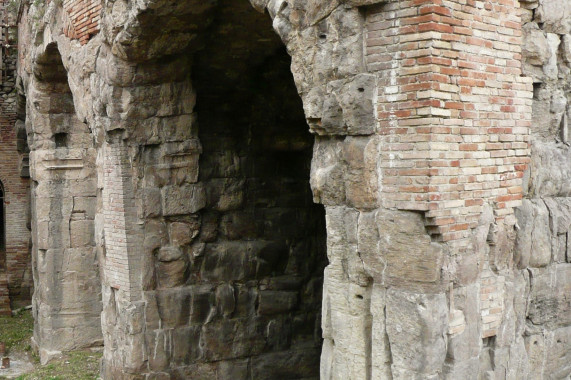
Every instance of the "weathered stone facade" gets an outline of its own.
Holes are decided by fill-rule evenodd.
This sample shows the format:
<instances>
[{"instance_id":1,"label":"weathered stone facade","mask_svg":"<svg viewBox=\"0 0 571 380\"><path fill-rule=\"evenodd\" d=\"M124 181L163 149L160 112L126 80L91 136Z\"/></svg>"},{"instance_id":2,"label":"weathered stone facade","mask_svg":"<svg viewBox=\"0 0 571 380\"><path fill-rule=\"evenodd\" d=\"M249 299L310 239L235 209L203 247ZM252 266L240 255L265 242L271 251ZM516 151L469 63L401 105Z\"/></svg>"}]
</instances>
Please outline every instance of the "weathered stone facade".
<instances>
[{"instance_id":1,"label":"weathered stone facade","mask_svg":"<svg viewBox=\"0 0 571 380\"><path fill-rule=\"evenodd\" d=\"M0 195L1 199L0 210L0 314L10 314L12 306L19 307L27 305L31 299L32 281L30 253L29 208L29 187L27 157L27 148L25 144L25 130L21 121L17 122L20 117L17 107L17 94L15 90L17 48L16 43L16 27L14 14L6 11L7 1L0 1L1 39L3 43L1 49L0 106L0 157L2 161L0 168Z\"/></svg>"},{"instance_id":2,"label":"weathered stone facade","mask_svg":"<svg viewBox=\"0 0 571 380\"><path fill-rule=\"evenodd\" d=\"M571 257L568 235L571 228L569 126L571 51L571 6L561 0L317 0L54 1L21 3L18 72L26 105L25 125L31 154L35 340L44 363L56 352L104 344L103 378L108 379L564 379L571 374Z\"/></svg>"}]
</instances>

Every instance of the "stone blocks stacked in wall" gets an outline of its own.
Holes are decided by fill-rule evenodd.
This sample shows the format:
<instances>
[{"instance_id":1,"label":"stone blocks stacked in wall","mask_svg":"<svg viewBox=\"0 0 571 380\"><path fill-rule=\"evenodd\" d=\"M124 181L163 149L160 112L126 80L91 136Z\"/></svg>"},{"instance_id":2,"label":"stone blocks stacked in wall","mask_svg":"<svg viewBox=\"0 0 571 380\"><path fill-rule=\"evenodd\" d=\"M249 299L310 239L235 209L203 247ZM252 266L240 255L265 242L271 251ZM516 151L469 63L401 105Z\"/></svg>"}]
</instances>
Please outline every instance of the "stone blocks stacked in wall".
<instances>
[{"instance_id":1,"label":"stone blocks stacked in wall","mask_svg":"<svg viewBox=\"0 0 571 380\"><path fill-rule=\"evenodd\" d=\"M94 222L96 210L97 183L94 174L95 154L89 129L75 114L74 103L57 45L48 43L38 56L30 86L34 89L28 96L26 122L28 131L33 137L30 141L30 173L33 181L32 192L32 228L34 276L35 289L33 301L33 311L36 322L34 333L34 343L39 346L42 363L61 352L101 344L100 316L101 310L99 273L94 238Z\"/></svg>"},{"instance_id":2,"label":"stone blocks stacked in wall","mask_svg":"<svg viewBox=\"0 0 571 380\"><path fill-rule=\"evenodd\" d=\"M525 177L523 206L516 211L520 228L517 234L515 258L518 268L526 268L529 274L526 278L529 288L525 328L525 343L529 357L531 378L565 378L570 373L571 354L569 350L571 343L571 306L569 300L571 289L571 248L570 244L571 220L570 200L571 192L570 138L571 96L569 85L571 78L571 2L547 0L543 1L522 1L524 42L523 47L524 73L534 79L534 93L531 132L531 166Z\"/></svg>"},{"instance_id":3,"label":"stone blocks stacked in wall","mask_svg":"<svg viewBox=\"0 0 571 380\"><path fill-rule=\"evenodd\" d=\"M510 0L316 1L250 0L256 9L268 13L291 58L291 69L311 131L316 135L310 177L313 200L325 206L328 265L324 272L321 323L324 338L320 368L322 379L435 379L524 378L544 372L559 378L569 376L568 319L556 316L568 312L568 249L567 170L556 171L555 162L568 163L564 142L534 141L534 124L530 126L531 82L520 74L520 5ZM103 378L219 378L223 379L316 378L319 335L314 323L319 311L321 213L309 204L306 190L289 190L306 179L308 141L291 121L290 92L281 99L267 88L284 83L275 73L280 67L274 37L263 31L263 17L252 17L245 1L116 1L103 3L100 34L81 45L58 33L66 22L54 1L47 8L40 25L25 24L29 55L22 58L21 74L30 101L28 126L34 139L33 151L51 150L55 131L42 129L53 115L35 110L39 59L49 44L58 43L78 119L87 123L97 151L96 170L84 174L96 183L95 242L102 265ZM568 64L556 58L554 29L543 35L539 24L523 28L547 41L528 61L544 83L535 87L535 109L550 109L550 132L557 122L568 132L563 100ZM546 28L561 28L546 0L536 15ZM46 214L37 203L35 220L43 223ZM538 116L538 136L554 139L542 126ZM537 161L528 166L529 138ZM50 320L38 318L39 333ZM528 197L514 216L526 188ZM565 37L557 37L565 57ZM553 198L541 202L534 194ZM38 292L39 305L47 297ZM62 288L61 278L51 285Z\"/></svg>"}]
</instances>

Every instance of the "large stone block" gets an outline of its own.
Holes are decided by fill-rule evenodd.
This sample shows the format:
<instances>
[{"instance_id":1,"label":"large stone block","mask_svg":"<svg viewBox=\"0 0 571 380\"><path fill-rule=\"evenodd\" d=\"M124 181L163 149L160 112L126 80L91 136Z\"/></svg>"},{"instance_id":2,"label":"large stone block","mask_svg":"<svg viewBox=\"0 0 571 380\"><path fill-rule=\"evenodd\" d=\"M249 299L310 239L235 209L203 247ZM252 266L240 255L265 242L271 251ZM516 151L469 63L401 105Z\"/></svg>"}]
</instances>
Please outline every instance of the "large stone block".
<instances>
[{"instance_id":1,"label":"large stone block","mask_svg":"<svg viewBox=\"0 0 571 380\"><path fill-rule=\"evenodd\" d=\"M448 320L448 307L445 294L437 294L431 295L405 292L397 290L389 289L386 299L386 329L390 343L393 362L392 361L393 374L402 373L399 378L404 379L415 374L413 378L437 378L446 358L446 344L445 337Z\"/></svg>"},{"instance_id":2,"label":"large stone block","mask_svg":"<svg viewBox=\"0 0 571 380\"><path fill-rule=\"evenodd\" d=\"M527 314L532 323L536 325L542 325L548 328L564 327L571 324L571 299L568 297L571 292L571 264L557 264L546 268L530 269L531 275L531 287Z\"/></svg>"},{"instance_id":3,"label":"large stone block","mask_svg":"<svg viewBox=\"0 0 571 380\"><path fill-rule=\"evenodd\" d=\"M167 186L162 189L162 207L164 216L182 215L195 213L201 209L206 205L206 199L203 185L184 185L182 186Z\"/></svg>"}]
</instances>

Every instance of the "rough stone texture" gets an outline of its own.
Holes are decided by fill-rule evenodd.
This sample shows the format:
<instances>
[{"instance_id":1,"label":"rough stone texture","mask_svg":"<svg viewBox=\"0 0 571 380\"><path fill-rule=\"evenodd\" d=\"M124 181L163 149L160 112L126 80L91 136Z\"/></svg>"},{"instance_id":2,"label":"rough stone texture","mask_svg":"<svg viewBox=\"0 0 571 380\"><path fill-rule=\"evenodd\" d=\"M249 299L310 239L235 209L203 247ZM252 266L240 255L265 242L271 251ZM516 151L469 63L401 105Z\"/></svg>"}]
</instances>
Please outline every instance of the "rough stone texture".
<instances>
[{"instance_id":1,"label":"rough stone texture","mask_svg":"<svg viewBox=\"0 0 571 380\"><path fill-rule=\"evenodd\" d=\"M108 379L311 379L564 379L570 375L569 232L571 218L569 156L569 7L565 1L489 1L433 0L393 1L247 0L101 1L100 19L94 2L73 1L23 4L20 10L19 74L27 104L26 127L29 137L32 179L36 338L44 362L54 352L104 342L103 378ZM69 35L71 5L71 23L86 15L94 34ZM94 321L102 308L101 324Z\"/></svg>"},{"instance_id":2,"label":"rough stone texture","mask_svg":"<svg viewBox=\"0 0 571 380\"><path fill-rule=\"evenodd\" d=\"M1 33L3 44L1 53L2 73L0 87L0 156L2 160L0 167L0 188L2 192L2 204L0 208L0 218L2 226L0 232L0 301L0 314L10 314L11 305L16 308L28 305L31 299L32 283L30 252L31 248L29 226L29 186L27 164L27 148L24 143L25 137L25 131L20 120L16 123L17 118L21 118L17 104L16 83L16 66L17 52L16 47L13 43L16 38L16 28L3 26ZM10 13L5 12L5 8L8 2L2 1L0 5L0 11L2 23L8 25L15 23L15 17Z\"/></svg>"}]
</instances>

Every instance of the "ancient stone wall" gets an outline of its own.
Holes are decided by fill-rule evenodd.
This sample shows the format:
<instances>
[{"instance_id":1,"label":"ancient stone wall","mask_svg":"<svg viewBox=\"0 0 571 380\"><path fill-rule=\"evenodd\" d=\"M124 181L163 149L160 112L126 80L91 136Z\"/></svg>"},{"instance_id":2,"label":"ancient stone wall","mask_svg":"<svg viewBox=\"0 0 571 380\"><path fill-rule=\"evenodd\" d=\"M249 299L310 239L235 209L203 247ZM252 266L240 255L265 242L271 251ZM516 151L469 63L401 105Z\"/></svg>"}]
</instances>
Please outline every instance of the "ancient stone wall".
<instances>
[{"instance_id":1,"label":"ancient stone wall","mask_svg":"<svg viewBox=\"0 0 571 380\"><path fill-rule=\"evenodd\" d=\"M19 141L18 129L15 125L17 116L17 109L15 88L16 64L16 52L15 19L11 13L6 13L6 2L0 2L2 51L1 56L0 111L0 156L2 160L0 167L0 180L2 184L4 195L2 211L3 215L2 241L4 245L0 254L0 311L10 313L10 303L17 307L25 306L31 299L32 278L31 273L29 220L29 186L26 169L22 167L23 155L25 149Z\"/></svg>"},{"instance_id":2,"label":"ancient stone wall","mask_svg":"<svg viewBox=\"0 0 571 380\"><path fill-rule=\"evenodd\" d=\"M378 1L374 0L130 1L102 1L100 19L89 16L95 8L91 2L31 3L21 9L19 75L27 102L26 126L32 151L34 266L36 284L50 284L35 293L36 339L43 362L58 351L104 342L103 377L107 379L196 378L245 379L284 378L369 379L564 378L569 375L569 277L567 179L568 62L566 58L569 10L556 0L527 1L495 0ZM76 15L86 15L100 32L87 38L61 33L69 29L71 4ZM59 266L75 253L81 257L81 267ZM68 311L85 316L85 326L66 316ZM81 340L75 332L90 325L92 334ZM101 336L92 324L101 307ZM73 347L57 339L61 334Z\"/></svg>"},{"instance_id":3,"label":"ancient stone wall","mask_svg":"<svg viewBox=\"0 0 571 380\"><path fill-rule=\"evenodd\" d=\"M569 188L571 151L569 147L569 137L571 92L569 85L571 78L571 6L570 2L546 1L522 1L524 41L523 49L524 73L532 78L534 83L533 116L531 127L531 166L525 177L523 206L516 211L519 229L517 233L515 261L526 277L529 291L524 334L530 369L530 378L564 378L569 376L571 355L569 348L571 344L571 307L569 295L571 291L571 250L569 239L571 215L569 205L571 193Z\"/></svg>"},{"instance_id":4,"label":"ancient stone wall","mask_svg":"<svg viewBox=\"0 0 571 380\"><path fill-rule=\"evenodd\" d=\"M92 136L86 124L77 118L65 70L56 44L49 44L36 61L32 81L35 90L27 95L26 127L30 136L30 173L32 181L32 231L33 249L32 254L35 289L33 303L33 313L37 323L34 332L34 343L39 346L43 361L58 352L101 344L100 314L101 310L101 290L94 235L94 223L97 201L97 186L95 173L95 153Z\"/></svg>"}]
</instances>

